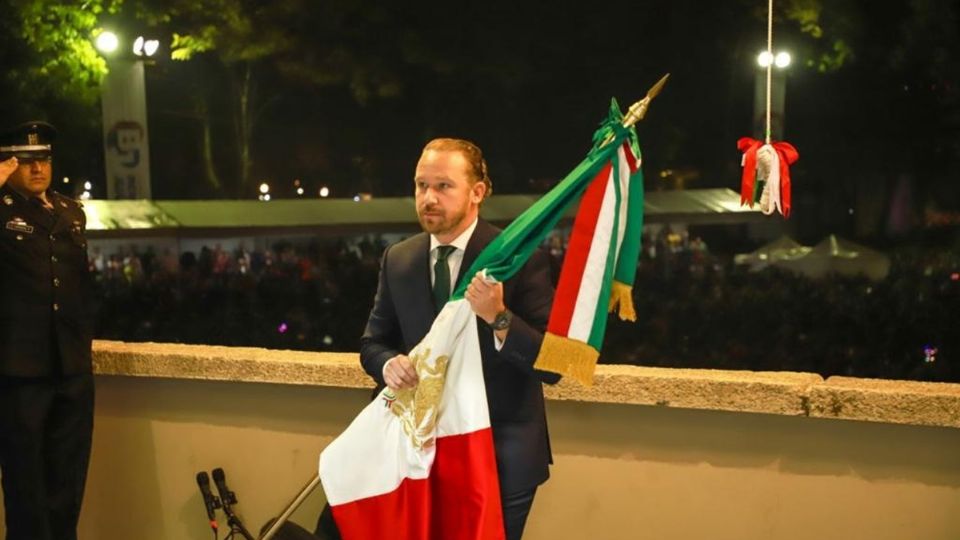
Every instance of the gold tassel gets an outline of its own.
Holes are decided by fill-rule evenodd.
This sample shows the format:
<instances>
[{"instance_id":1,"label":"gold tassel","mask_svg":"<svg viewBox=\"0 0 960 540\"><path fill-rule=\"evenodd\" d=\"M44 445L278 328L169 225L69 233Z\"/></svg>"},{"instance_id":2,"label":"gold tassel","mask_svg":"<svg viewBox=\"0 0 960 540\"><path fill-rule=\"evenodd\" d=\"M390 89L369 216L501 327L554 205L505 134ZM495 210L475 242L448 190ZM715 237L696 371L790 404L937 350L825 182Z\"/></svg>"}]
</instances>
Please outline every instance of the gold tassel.
<instances>
[{"instance_id":1,"label":"gold tassel","mask_svg":"<svg viewBox=\"0 0 960 540\"><path fill-rule=\"evenodd\" d=\"M598 358L599 352L589 345L583 342L560 336L547 332L544 337L538 356L533 367L536 369L560 374L564 377L572 378L585 386L593 386L593 376Z\"/></svg>"},{"instance_id":2,"label":"gold tassel","mask_svg":"<svg viewBox=\"0 0 960 540\"><path fill-rule=\"evenodd\" d=\"M618 315L621 320L626 320L635 322L637 318L632 298L632 287L621 282L614 280L612 283L610 300L608 312L613 312L619 306L619 310Z\"/></svg>"}]
</instances>

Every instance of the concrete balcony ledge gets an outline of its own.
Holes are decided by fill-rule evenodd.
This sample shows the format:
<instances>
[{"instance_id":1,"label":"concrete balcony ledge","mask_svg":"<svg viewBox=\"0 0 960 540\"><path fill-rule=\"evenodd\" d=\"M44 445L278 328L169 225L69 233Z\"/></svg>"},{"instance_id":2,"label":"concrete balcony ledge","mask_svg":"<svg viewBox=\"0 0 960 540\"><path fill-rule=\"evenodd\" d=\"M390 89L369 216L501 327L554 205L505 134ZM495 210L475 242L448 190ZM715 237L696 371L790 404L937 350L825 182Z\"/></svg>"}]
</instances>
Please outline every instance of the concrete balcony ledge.
<instances>
[{"instance_id":1,"label":"concrete balcony ledge","mask_svg":"<svg viewBox=\"0 0 960 540\"><path fill-rule=\"evenodd\" d=\"M586 387L568 381L545 389L547 397L552 400L661 406L675 408L774 414L901 424L960 428L960 384L875 380L833 376L825 380L818 373L766 372L657 368L620 365L600 365L597 369L594 386ZM234 347L104 341L94 341L94 370L100 375L358 388L373 388L372 382L360 367L356 353L318 353Z\"/></svg>"}]
</instances>

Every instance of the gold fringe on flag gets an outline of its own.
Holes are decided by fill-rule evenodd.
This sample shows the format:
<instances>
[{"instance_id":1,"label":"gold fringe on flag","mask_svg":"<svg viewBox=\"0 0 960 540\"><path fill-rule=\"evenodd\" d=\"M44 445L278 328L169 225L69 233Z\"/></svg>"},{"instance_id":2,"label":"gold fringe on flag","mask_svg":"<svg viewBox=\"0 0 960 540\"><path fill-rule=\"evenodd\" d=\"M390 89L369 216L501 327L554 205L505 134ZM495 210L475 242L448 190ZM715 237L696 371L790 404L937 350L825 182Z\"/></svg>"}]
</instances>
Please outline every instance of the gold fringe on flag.
<instances>
[{"instance_id":1,"label":"gold fringe on flag","mask_svg":"<svg viewBox=\"0 0 960 540\"><path fill-rule=\"evenodd\" d=\"M608 312L614 312L619 304L619 310L618 315L621 320L626 320L635 322L637 318L632 298L632 286L631 286L615 280L612 283L610 300Z\"/></svg>"},{"instance_id":2,"label":"gold fringe on flag","mask_svg":"<svg viewBox=\"0 0 960 540\"><path fill-rule=\"evenodd\" d=\"M599 354L597 350L583 342L560 336L547 332L544 337L538 356L533 367L538 370L558 373L565 377L571 378L586 386L592 386L594 373Z\"/></svg>"}]
</instances>

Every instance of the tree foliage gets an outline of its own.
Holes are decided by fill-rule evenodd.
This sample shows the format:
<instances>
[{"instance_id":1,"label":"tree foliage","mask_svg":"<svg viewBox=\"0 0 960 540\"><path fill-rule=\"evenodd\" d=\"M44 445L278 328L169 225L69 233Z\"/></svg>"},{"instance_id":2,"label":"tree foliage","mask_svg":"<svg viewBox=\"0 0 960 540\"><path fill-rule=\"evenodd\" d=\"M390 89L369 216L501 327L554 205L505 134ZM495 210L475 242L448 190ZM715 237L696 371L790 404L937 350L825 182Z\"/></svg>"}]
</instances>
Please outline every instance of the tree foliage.
<instances>
[{"instance_id":1,"label":"tree foliage","mask_svg":"<svg viewBox=\"0 0 960 540\"><path fill-rule=\"evenodd\" d=\"M23 96L44 99L74 100L84 104L94 104L99 96L99 83L107 69L106 61L95 50L93 40L100 30L99 25L102 16L116 12L122 0L89 0L82 2L58 2L50 0L10 0L9 10L4 16L15 25L14 34L22 43L17 48L25 60L7 71L8 80L15 82Z\"/></svg>"}]
</instances>

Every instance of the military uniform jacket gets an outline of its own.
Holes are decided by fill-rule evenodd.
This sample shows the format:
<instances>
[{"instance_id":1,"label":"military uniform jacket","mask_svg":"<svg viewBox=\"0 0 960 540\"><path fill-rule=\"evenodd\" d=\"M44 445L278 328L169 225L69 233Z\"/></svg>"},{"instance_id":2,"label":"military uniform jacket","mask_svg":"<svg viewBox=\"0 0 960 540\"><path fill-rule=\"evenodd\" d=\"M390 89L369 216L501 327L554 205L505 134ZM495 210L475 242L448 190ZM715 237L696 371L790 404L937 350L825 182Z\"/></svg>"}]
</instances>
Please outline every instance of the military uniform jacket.
<instances>
[{"instance_id":1,"label":"military uniform jacket","mask_svg":"<svg viewBox=\"0 0 960 540\"><path fill-rule=\"evenodd\" d=\"M86 219L80 203L48 190L48 197L53 206L52 210L44 209L39 200L26 199L6 185L0 188L0 311L0 376L21 377L39 377L91 373L92 310L92 284L88 265L86 240L84 234Z\"/></svg>"}]
</instances>

